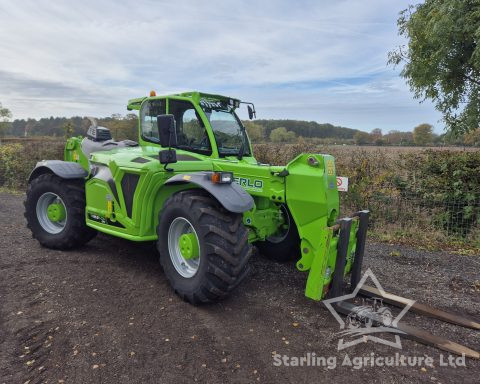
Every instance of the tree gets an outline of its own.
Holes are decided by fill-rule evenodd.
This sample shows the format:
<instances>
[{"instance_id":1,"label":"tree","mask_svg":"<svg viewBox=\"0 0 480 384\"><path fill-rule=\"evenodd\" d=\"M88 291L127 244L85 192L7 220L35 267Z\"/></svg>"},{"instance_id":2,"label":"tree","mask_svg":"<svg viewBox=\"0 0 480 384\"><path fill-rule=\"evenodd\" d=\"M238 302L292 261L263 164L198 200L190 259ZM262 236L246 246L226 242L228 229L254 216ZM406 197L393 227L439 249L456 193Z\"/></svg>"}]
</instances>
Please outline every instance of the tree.
<instances>
[{"instance_id":1,"label":"tree","mask_svg":"<svg viewBox=\"0 0 480 384\"><path fill-rule=\"evenodd\" d=\"M9 128L9 119L10 119L12 115L9 109L7 108L2 107L2 105L0 102L0 137L4 137L7 132Z\"/></svg>"},{"instance_id":2,"label":"tree","mask_svg":"<svg viewBox=\"0 0 480 384\"><path fill-rule=\"evenodd\" d=\"M372 130L370 134L371 138L371 142L372 142L376 145L382 145L384 144L382 131L380 128L376 128Z\"/></svg>"},{"instance_id":3,"label":"tree","mask_svg":"<svg viewBox=\"0 0 480 384\"><path fill-rule=\"evenodd\" d=\"M72 122L70 121L69 121L62 125L62 129L64 133L64 136L66 139L72 136L75 130L75 128Z\"/></svg>"},{"instance_id":4,"label":"tree","mask_svg":"<svg viewBox=\"0 0 480 384\"><path fill-rule=\"evenodd\" d=\"M391 130L387 134L383 136L383 138L387 144L392 145L409 145L413 144L413 136L412 132L404 132L396 130Z\"/></svg>"},{"instance_id":5,"label":"tree","mask_svg":"<svg viewBox=\"0 0 480 384\"><path fill-rule=\"evenodd\" d=\"M440 140L443 145L464 145L464 135L457 135L451 134L453 133L449 131L444 134L440 136Z\"/></svg>"},{"instance_id":6,"label":"tree","mask_svg":"<svg viewBox=\"0 0 480 384\"><path fill-rule=\"evenodd\" d=\"M133 121L137 121L138 117L135 113L129 113L125 115L124 119L127 120Z\"/></svg>"},{"instance_id":7,"label":"tree","mask_svg":"<svg viewBox=\"0 0 480 384\"><path fill-rule=\"evenodd\" d=\"M423 123L425 124L421 124L414 128L413 135L414 144L422 146L432 143L434 137L433 134L433 129L432 125Z\"/></svg>"},{"instance_id":8,"label":"tree","mask_svg":"<svg viewBox=\"0 0 480 384\"><path fill-rule=\"evenodd\" d=\"M137 140L138 138L137 118L135 114L129 114L124 118L119 114L114 114L109 118L101 119L98 121L99 125L105 126L110 129L112 136L117 140L129 139L130 140ZM192 129L197 129L192 124L187 128Z\"/></svg>"},{"instance_id":9,"label":"tree","mask_svg":"<svg viewBox=\"0 0 480 384\"><path fill-rule=\"evenodd\" d=\"M396 130L392 130L388 132L384 137L385 142L389 145L400 145L402 144L403 132Z\"/></svg>"},{"instance_id":10,"label":"tree","mask_svg":"<svg viewBox=\"0 0 480 384\"><path fill-rule=\"evenodd\" d=\"M296 135L294 131L287 131L287 135L286 138L288 142L292 142L295 141L296 137Z\"/></svg>"},{"instance_id":11,"label":"tree","mask_svg":"<svg viewBox=\"0 0 480 384\"><path fill-rule=\"evenodd\" d=\"M249 137L251 141L255 143L262 142L265 138L265 129L262 125L249 121L245 121L244 124L247 131Z\"/></svg>"},{"instance_id":12,"label":"tree","mask_svg":"<svg viewBox=\"0 0 480 384\"><path fill-rule=\"evenodd\" d=\"M371 143L371 137L369 133L361 131L357 131L354 136L354 140L357 145L363 145Z\"/></svg>"},{"instance_id":13,"label":"tree","mask_svg":"<svg viewBox=\"0 0 480 384\"><path fill-rule=\"evenodd\" d=\"M371 131L370 135L371 133L372 138L377 139L382 137L383 135L382 130L379 128L375 128Z\"/></svg>"},{"instance_id":14,"label":"tree","mask_svg":"<svg viewBox=\"0 0 480 384\"><path fill-rule=\"evenodd\" d=\"M480 127L480 47L477 43L479 38L480 24L480 5L478 0L425 0L423 3L413 6L401 12L398 21L399 34L408 40L408 47L402 46L389 53L389 63L395 65L404 64L401 75L407 82L415 97L423 100L431 99L442 114L448 129L458 135Z\"/></svg>"},{"instance_id":15,"label":"tree","mask_svg":"<svg viewBox=\"0 0 480 384\"><path fill-rule=\"evenodd\" d=\"M296 136L295 132L291 131L287 131L285 127L280 127L273 129L270 134L270 138L272 142L280 143L281 142L291 142L295 140Z\"/></svg>"},{"instance_id":16,"label":"tree","mask_svg":"<svg viewBox=\"0 0 480 384\"><path fill-rule=\"evenodd\" d=\"M477 129L470 132L464 135L464 143L465 145L474 146L480 146L480 128L477 128Z\"/></svg>"}]
</instances>

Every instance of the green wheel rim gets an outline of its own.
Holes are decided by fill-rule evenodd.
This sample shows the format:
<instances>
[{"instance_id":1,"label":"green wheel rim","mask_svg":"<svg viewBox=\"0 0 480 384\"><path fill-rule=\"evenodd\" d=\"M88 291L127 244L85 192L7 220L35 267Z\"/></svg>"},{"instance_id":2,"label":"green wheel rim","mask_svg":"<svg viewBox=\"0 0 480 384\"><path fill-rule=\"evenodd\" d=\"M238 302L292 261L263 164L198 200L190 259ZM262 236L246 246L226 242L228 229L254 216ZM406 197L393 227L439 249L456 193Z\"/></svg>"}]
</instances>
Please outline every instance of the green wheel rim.
<instances>
[{"instance_id":1,"label":"green wheel rim","mask_svg":"<svg viewBox=\"0 0 480 384\"><path fill-rule=\"evenodd\" d=\"M178 217L171 222L168 232L168 245L169 255L173 265L178 273L185 278L191 278L196 275L200 265L201 254L199 244L198 236L192 224L185 218Z\"/></svg>"},{"instance_id":2,"label":"green wheel rim","mask_svg":"<svg viewBox=\"0 0 480 384\"><path fill-rule=\"evenodd\" d=\"M52 192L47 192L42 194L37 201L36 208L36 213L39 224L45 231L51 234L57 234L63 231L67 222L67 212L66 207L62 199L56 194Z\"/></svg>"}]
</instances>

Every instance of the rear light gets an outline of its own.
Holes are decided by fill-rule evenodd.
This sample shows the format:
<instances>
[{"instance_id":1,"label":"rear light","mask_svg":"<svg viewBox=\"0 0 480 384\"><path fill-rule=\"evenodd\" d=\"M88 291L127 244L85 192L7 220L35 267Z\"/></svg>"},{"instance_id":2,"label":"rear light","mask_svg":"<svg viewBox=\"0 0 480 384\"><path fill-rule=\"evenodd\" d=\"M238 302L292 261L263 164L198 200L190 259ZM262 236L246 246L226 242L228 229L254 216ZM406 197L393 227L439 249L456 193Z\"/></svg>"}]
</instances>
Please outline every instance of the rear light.
<instances>
[{"instance_id":1,"label":"rear light","mask_svg":"<svg viewBox=\"0 0 480 384\"><path fill-rule=\"evenodd\" d=\"M217 184L228 184L232 183L233 179L233 173L231 172L215 172L211 174L211 179L212 183Z\"/></svg>"}]
</instances>

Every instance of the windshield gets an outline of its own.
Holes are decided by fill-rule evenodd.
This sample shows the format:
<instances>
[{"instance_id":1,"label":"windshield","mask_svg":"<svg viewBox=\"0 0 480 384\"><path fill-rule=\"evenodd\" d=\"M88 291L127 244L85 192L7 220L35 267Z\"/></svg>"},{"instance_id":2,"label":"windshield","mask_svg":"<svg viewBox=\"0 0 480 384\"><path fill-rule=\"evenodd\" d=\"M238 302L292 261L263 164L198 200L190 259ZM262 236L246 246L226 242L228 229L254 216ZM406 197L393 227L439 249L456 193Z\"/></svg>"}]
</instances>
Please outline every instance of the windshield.
<instances>
[{"instance_id":1,"label":"windshield","mask_svg":"<svg viewBox=\"0 0 480 384\"><path fill-rule=\"evenodd\" d=\"M168 112L174 116L176 124L177 142L177 148L207 155L211 155L211 147L207 132L194 106L190 101L170 99L169 101Z\"/></svg>"},{"instance_id":2,"label":"windshield","mask_svg":"<svg viewBox=\"0 0 480 384\"><path fill-rule=\"evenodd\" d=\"M203 110L209 121L214 134L220 156L236 156L241 153L242 156L246 156L250 155L250 150L247 137L243 126L233 110L218 108L213 108L202 106Z\"/></svg>"}]
</instances>

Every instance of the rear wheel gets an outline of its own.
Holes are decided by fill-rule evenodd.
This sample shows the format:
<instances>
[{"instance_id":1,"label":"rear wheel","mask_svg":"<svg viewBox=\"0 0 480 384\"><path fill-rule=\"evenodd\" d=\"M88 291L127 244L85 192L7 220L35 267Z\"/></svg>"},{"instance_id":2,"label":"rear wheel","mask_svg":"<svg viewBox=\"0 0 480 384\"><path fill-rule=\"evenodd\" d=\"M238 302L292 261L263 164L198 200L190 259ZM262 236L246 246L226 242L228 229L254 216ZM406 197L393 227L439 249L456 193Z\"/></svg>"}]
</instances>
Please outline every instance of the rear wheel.
<instances>
[{"instance_id":1,"label":"rear wheel","mask_svg":"<svg viewBox=\"0 0 480 384\"><path fill-rule=\"evenodd\" d=\"M248 242L248 233L242 222L243 216L239 214L228 212L212 196L201 190L190 190L179 192L171 196L165 203L160 215L157 231L158 237L157 247L160 254L160 261L166 276L176 293L186 301L195 304L214 302L227 296L244 278L248 272L248 260L251 254L251 247Z\"/></svg>"},{"instance_id":2,"label":"rear wheel","mask_svg":"<svg viewBox=\"0 0 480 384\"><path fill-rule=\"evenodd\" d=\"M25 204L25 211L24 215L27 221L27 226L31 231L33 236L45 247L57 249L68 249L83 245L96 235L96 231L86 226L85 221L85 195L83 181L75 180L66 180L52 174L42 174L30 182L28 188Z\"/></svg>"},{"instance_id":3,"label":"rear wheel","mask_svg":"<svg viewBox=\"0 0 480 384\"><path fill-rule=\"evenodd\" d=\"M284 204L280 207L284 220L284 225L279 228L277 232L266 238L265 241L259 241L255 243L261 254L272 260L279 262L286 262L292 260L300 259L300 239L296 225L288 209Z\"/></svg>"}]
</instances>

